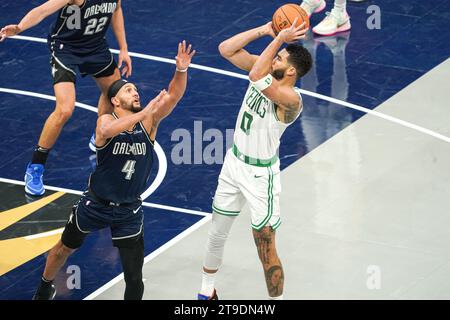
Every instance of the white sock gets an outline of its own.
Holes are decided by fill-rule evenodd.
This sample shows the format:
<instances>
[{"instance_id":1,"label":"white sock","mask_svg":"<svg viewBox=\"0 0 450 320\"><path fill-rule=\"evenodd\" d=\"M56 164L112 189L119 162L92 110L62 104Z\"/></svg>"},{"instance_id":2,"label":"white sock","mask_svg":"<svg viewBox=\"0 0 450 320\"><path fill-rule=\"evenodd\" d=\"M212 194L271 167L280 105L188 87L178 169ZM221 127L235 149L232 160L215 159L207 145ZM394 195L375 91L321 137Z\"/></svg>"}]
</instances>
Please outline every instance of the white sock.
<instances>
[{"instance_id":1,"label":"white sock","mask_svg":"<svg viewBox=\"0 0 450 320\"><path fill-rule=\"evenodd\" d=\"M216 273L208 273L204 271L202 271L202 284L200 292L200 294L210 297L213 294L214 290L214 285L215 281Z\"/></svg>"},{"instance_id":2,"label":"white sock","mask_svg":"<svg viewBox=\"0 0 450 320\"><path fill-rule=\"evenodd\" d=\"M269 296L269 300L283 300L283 295L281 295L277 297L273 297Z\"/></svg>"},{"instance_id":3,"label":"white sock","mask_svg":"<svg viewBox=\"0 0 450 320\"><path fill-rule=\"evenodd\" d=\"M342 13L346 11L346 0L335 0L334 4L334 8L340 12L342 12Z\"/></svg>"}]
</instances>

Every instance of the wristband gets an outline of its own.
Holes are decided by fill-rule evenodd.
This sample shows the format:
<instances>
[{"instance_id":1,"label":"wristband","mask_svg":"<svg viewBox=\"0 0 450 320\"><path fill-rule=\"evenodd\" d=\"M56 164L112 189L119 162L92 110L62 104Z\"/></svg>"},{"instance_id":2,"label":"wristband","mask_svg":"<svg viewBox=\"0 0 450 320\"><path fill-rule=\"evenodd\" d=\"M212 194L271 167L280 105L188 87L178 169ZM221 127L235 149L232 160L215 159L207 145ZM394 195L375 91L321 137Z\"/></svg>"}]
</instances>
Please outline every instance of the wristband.
<instances>
[{"instance_id":1,"label":"wristband","mask_svg":"<svg viewBox=\"0 0 450 320\"><path fill-rule=\"evenodd\" d=\"M250 81L255 87L261 91L265 90L267 88L272 84L273 78L271 74L268 74L268 75L259 80L255 82Z\"/></svg>"},{"instance_id":2,"label":"wristband","mask_svg":"<svg viewBox=\"0 0 450 320\"><path fill-rule=\"evenodd\" d=\"M176 68L177 73L178 72L182 72L181 73L187 72L188 68L182 69L180 69Z\"/></svg>"}]
</instances>

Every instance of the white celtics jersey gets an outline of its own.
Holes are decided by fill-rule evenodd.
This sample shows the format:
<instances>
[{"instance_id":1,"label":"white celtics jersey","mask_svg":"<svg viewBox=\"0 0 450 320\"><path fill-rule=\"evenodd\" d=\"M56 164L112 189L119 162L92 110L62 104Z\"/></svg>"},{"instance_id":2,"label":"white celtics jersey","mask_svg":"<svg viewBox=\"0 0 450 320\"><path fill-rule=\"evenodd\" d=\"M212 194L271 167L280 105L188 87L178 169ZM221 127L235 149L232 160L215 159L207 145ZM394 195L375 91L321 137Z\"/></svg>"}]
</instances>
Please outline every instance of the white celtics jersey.
<instances>
[{"instance_id":1,"label":"white celtics jersey","mask_svg":"<svg viewBox=\"0 0 450 320\"><path fill-rule=\"evenodd\" d=\"M260 160L265 167L268 162L273 164L277 157L277 153L280 143L280 139L285 130L295 119L290 123L287 124L278 119L275 109L275 104L270 100L258 89L252 84L251 82L243 100L236 124L234 135L234 141L233 152L244 161L250 159L258 163L254 164L260 166ZM299 89L294 86L294 90L300 95L300 101L302 101L301 95Z\"/></svg>"}]
</instances>

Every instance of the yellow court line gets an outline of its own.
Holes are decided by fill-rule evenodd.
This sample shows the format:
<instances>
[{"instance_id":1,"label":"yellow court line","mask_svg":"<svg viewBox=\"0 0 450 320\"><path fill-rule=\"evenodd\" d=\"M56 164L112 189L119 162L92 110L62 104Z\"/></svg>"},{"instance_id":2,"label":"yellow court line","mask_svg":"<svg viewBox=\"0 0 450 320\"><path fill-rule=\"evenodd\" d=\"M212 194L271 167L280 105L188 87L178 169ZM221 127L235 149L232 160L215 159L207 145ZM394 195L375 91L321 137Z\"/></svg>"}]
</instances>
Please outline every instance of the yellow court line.
<instances>
[{"instance_id":1,"label":"yellow court line","mask_svg":"<svg viewBox=\"0 0 450 320\"><path fill-rule=\"evenodd\" d=\"M22 219L43 207L64 195L64 192L57 192L34 202L11 209L6 211L0 212L0 231L4 229Z\"/></svg>"},{"instance_id":2,"label":"yellow court line","mask_svg":"<svg viewBox=\"0 0 450 320\"><path fill-rule=\"evenodd\" d=\"M62 229L57 229L50 232L43 233L39 238L27 239L29 236L10 239L0 241L0 276L1 276L42 254L52 248L58 241L61 237ZM49 234L46 237L45 234Z\"/></svg>"}]
</instances>

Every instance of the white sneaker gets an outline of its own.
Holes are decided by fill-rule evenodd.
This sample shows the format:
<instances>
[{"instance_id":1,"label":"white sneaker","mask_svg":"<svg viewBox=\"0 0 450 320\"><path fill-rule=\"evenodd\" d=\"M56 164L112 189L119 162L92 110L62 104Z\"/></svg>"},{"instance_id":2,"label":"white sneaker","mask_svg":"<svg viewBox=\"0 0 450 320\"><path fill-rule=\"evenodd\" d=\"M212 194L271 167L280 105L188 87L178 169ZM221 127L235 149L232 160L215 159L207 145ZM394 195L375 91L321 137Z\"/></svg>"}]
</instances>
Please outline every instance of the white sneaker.
<instances>
[{"instance_id":1,"label":"white sneaker","mask_svg":"<svg viewBox=\"0 0 450 320\"><path fill-rule=\"evenodd\" d=\"M334 9L330 12L327 12L326 15L327 15L317 26L313 28L313 32L320 35L327 36L333 35L339 32L349 31L351 27L350 22L350 18L345 10L344 13Z\"/></svg>"},{"instance_id":2,"label":"white sneaker","mask_svg":"<svg viewBox=\"0 0 450 320\"><path fill-rule=\"evenodd\" d=\"M313 13L317 13L321 11L326 8L326 4L325 0L303 0L300 6L305 10L309 18Z\"/></svg>"}]
</instances>

